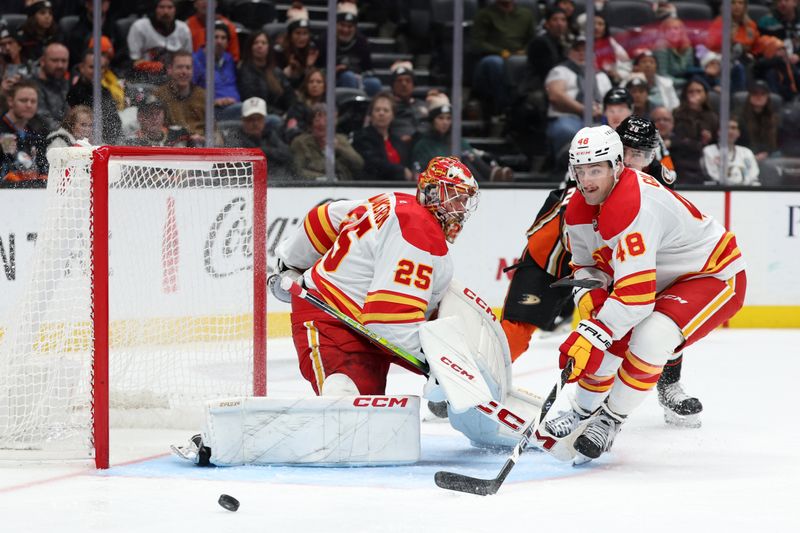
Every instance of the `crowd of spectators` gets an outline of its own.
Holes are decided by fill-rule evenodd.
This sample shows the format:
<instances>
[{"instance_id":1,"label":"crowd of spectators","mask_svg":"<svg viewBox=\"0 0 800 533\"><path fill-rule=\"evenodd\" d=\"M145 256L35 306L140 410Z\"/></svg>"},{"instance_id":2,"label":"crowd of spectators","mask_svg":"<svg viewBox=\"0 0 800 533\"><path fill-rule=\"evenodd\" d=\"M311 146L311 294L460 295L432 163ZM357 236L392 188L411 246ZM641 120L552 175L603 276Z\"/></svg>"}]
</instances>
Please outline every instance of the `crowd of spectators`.
<instances>
[{"instance_id":1,"label":"crowd of spectators","mask_svg":"<svg viewBox=\"0 0 800 533\"><path fill-rule=\"evenodd\" d=\"M269 156L270 179L303 180L324 177L326 120L337 120L335 179L411 181L432 156L450 154L454 110L445 90L447 79L418 91L414 61L434 57L441 40L431 39L419 58L397 60L383 77L376 72L373 45L359 27L365 13L379 18L378 36L395 36L403 51L420 50L420 45L408 42L413 29L403 17L415 3L408 0L339 0L335 29L313 24L308 7L295 0L276 23L250 29L225 9L229 2L219 2L212 36L206 36L207 0L145 0L120 3L101 1L101 101L104 144L189 147L205 145L206 43L213 36L215 146L260 148ZM505 124L502 134L515 141L523 154L545 154L541 168L556 176L565 169L565 147L584 122L583 94L586 60L594 61L594 102L590 113L596 122L610 120L604 110L605 96L625 94L626 107L654 121L672 155L681 183L718 182L719 107L722 69L720 4L711 0L708 20L681 19L677 4L653 0L648 22L639 27L616 27L611 11L614 0L595 1L594 56L587 59L583 3L572 0L479 0L467 26L464 87L467 105L484 124ZM24 23L13 25L0 22L0 184L41 185L47 174L47 149L74 144L92 133L94 57L92 42L93 1L9 0L3 13L25 13ZM770 11L754 18L747 0L732 0L731 118L728 139L733 145L728 180L739 183L757 183L759 164L782 153L780 111L796 104L800 81L800 14L797 0L773 0ZM508 181L514 173L494 156L463 141L458 153L482 181ZM353 91L356 107L328 110L325 106L326 31L335 31L335 81L337 91ZM509 71L524 68L523 84L511 83Z\"/></svg>"}]
</instances>

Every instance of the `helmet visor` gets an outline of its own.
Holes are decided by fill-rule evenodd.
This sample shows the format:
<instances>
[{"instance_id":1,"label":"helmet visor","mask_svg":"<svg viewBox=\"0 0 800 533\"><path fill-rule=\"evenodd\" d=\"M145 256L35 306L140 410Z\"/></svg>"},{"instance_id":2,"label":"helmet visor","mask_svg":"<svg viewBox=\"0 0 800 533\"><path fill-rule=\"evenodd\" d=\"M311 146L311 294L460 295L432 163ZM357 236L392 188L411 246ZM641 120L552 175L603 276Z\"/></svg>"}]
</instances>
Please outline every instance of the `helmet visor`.
<instances>
[{"instance_id":1,"label":"helmet visor","mask_svg":"<svg viewBox=\"0 0 800 533\"><path fill-rule=\"evenodd\" d=\"M642 149L625 146L624 149L624 162L625 166L633 168L637 170L642 170L652 162L654 158L654 150L650 149Z\"/></svg>"}]
</instances>

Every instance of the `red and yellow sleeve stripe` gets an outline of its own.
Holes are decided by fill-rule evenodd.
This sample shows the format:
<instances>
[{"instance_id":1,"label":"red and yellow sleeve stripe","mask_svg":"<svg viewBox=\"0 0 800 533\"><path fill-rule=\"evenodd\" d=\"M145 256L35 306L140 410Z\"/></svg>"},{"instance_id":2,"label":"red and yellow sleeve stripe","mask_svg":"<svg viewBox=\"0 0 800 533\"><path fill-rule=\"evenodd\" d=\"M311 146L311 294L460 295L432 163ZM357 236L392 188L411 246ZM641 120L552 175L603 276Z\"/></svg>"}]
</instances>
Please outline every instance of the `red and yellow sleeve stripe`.
<instances>
[{"instance_id":1,"label":"red and yellow sleeve stripe","mask_svg":"<svg viewBox=\"0 0 800 533\"><path fill-rule=\"evenodd\" d=\"M321 255L331 248L338 235L330 219L328 211L328 204L324 204L313 209L306 215L304 222L304 229L309 240L316 251Z\"/></svg>"},{"instance_id":2,"label":"red and yellow sleeve stripe","mask_svg":"<svg viewBox=\"0 0 800 533\"><path fill-rule=\"evenodd\" d=\"M361 320L363 324L378 323L406 323L421 322L425 320L425 312L428 306L428 302L422 298L387 290L379 290L367 294Z\"/></svg>"},{"instance_id":3,"label":"red and yellow sleeve stripe","mask_svg":"<svg viewBox=\"0 0 800 533\"><path fill-rule=\"evenodd\" d=\"M656 272L654 268L653 270L642 271L626 276L614 282L614 288L609 298L614 299L626 305L648 305L655 302L656 288Z\"/></svg>"},{"instance_id":4,"label":"red and yellow sleeve stripe","mask_svg":"<svg viewBox=\"0 0 800 533\"><path fill-rule=\"evenodd\" d=\"M579 387L592 392L600 393L604 393L610 390L615 380L615 376L605 376L587 375L580 379L578 382Z\"/></svg>"},{"instance_id":5,"label":"red and yellow sleeve stripe","mask_svg":"<svg viewBox=\"0 0 800 533\"><path fill-rule=\"evenodd\" d=\"M663 366L656 366L648 363L639 358L627 350L625 359L620 367L618 371L618 376L624 384L634 389L642 391L647 391L655 387L663 370Z\"/></svg>"},{"instance_id":6,"label":"red and yellow sleeve stripe","mask_svg":"<svg viewBox=\"0 0 800 533\"><path fill-rule=\"evenodd\" d=\"M726 232L718 242L708 259L702 270L702 274L713 274L721 271L734 261L741 257L741 252L736 242L735 236L730 232Z\"/></svg>"}]
</instances>

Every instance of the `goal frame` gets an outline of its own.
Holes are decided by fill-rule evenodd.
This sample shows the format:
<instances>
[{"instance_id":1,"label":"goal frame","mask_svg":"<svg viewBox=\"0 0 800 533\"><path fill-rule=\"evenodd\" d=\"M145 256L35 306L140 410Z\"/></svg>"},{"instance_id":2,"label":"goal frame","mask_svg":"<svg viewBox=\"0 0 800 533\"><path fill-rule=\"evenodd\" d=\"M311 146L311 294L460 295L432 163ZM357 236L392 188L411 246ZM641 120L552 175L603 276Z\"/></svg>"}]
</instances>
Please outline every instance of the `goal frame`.
<instances>
[{"instance_id":1,"label":"goal frame","mask_svg":"<svg viewBox=\"0 0 800 533\"><path fill-rule=\"evenodd\" d=\"M109 179L108 166L112 158L117 157L152 161L176 159L187 161L208 161L249 162L253 164L253 390L255 396L266 396L266 342L267 336L266 291L266 225L267 163L264 153L258 149L236 148L184 148L102 146L92 149L91 176L92 225L91 242L91 276L93 339L92 384L92 426L96 469L106 469L110 467L109 394L109 222L108 201Z\"/></svg>"}]
</instances>

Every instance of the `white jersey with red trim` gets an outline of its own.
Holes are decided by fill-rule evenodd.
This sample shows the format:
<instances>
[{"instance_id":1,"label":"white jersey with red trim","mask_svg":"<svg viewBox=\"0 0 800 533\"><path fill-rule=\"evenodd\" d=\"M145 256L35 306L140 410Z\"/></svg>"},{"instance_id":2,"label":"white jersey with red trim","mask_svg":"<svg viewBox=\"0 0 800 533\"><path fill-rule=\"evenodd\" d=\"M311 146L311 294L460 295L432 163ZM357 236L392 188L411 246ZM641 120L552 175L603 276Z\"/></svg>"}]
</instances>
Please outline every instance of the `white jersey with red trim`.
<instances>
[{"instance_id":1,"label":"white jersey with red trim","mask_svg":"<svg viewBox=\"0 0 800 533\"><path fill-rule=\"evenodd\" d=\"M276 253L287 265L305 271L304 282L307 287L317 290L327 302L393 343L416 355L421 356L418 326L428 318L443 296L453 276L453 265L441 226L432 214L417 202L413 195L402 193L384 193L366 200L330 202L312 209L305 218L303 227L278 245Z\"/></svg>"},{"instance_id":2,"label":"white jersey with red trim","mask_svg":"<svg viewBox=\"0 0 800 533\"><path fill-rule=\"evenodd\" d=\"M627 168L602 206L589 206L581 193L572 197L566 211L565 220L576 278L598 277L598 269L613 279L613 290L596 317L612 331L614 339L619 339L653 311L658 293L679 281L701 277L712 277L726 281L746 267L733 234L712 218L701 213L694 205L647 174Z\"/></svg>"}]
</instances>

